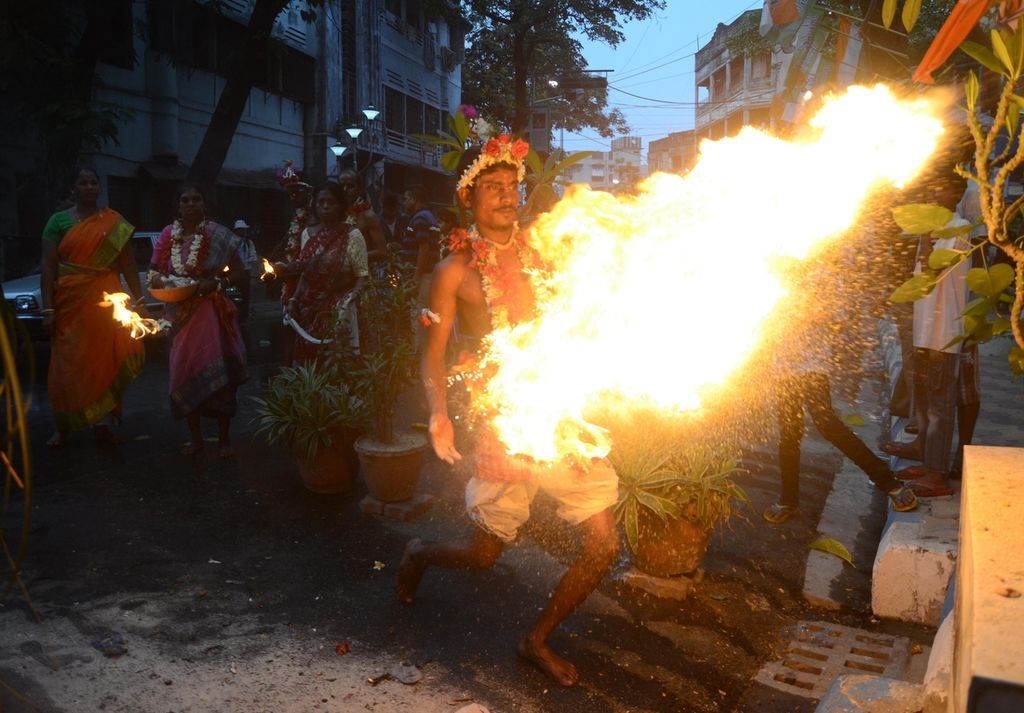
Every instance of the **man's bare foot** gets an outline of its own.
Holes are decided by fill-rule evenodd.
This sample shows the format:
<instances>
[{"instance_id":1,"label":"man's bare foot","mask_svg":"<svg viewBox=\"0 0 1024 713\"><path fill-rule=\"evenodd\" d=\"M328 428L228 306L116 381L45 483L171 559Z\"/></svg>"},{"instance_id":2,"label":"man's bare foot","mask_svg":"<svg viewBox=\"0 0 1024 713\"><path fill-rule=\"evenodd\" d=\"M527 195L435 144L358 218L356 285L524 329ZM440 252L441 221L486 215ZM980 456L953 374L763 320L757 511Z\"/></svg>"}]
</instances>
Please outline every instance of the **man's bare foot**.
<instances>
[{"instance_id":1,"label":"man's bare foot","mask_svg":"<svg viewBox=\"0 0 1024 713\"><path fill-rule=\"evenodd\" d=\"M423 542L418 538L414 538L407 543L399 568L395 584L395 592L400 602L407 605L413 604L419 583L425 571L426 567L419 559L423 549Z\"/></svg>"},{"instance_id":2,"label":"man's bare foot","mask_svg":"<svg viewBox=\"0 0 1024 713\"><path fill-rule=\"evenodd\" d=\"M235 451L230 443L220 443L218 449L218 457L224 459L233 457L235 455Z\"/></svg>"},{"instance_id":3,"label":"man's bare foot","mask_svg":"<svg viewBox=\"0 0 1024 713\"><path fill-rule=\"evenodd\" d=\"M204 449L203 443L200 441L198 442L192 442L185 444L180 447L180 452L182 455L191 456L198 455L202 453Z\"/></svg>"},{"instance_id":4,"label":"man's bare foot","mask_svg":"<svg viewBox=\"0 0 1024 713\"><path fill-rule=\"evenodd\" d=\"M517 653L522 657L532 663L561 685L567 687L575 685L579 679L579 675L574 665L556 654L545 642L536 643L527 636L520 639L517 645Z\"/></svg>"}]
</instances>

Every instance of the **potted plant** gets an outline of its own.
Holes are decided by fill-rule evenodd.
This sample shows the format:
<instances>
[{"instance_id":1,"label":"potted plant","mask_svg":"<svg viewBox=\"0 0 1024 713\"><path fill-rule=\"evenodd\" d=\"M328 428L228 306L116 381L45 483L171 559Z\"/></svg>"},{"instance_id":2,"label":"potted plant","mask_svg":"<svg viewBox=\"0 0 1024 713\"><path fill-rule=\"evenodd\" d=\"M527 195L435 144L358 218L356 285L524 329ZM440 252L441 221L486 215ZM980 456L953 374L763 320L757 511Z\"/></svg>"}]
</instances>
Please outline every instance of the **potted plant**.
<instances>
[{"instance_id":1,"label":"potted plant","mask_svg":"<svg viewBox=\"0 0 1024 713\"><path fill-rule=\"evenodd\" d=\"M367 278L359 303L359 354L346 349L349 339L338 339L331 358L339 360L339 371L349 375L354 390L366 404L369 430L354 443L364 479L371 494L379 500L389 502L408 500L415 494L427 441L422 432L396 432L394 422L396 404L401 393L414 379L417 369L417 353L412 316L417 304L417 290L411 266L399 263L397 253L391 252L382 267Z\"/></svg>"},{"instance_id":2,"label":"potted plant","mask_svg":"<svg viewBox=\"0 0 1024 713\"><path fill-rule=\"evenodd\" d=\"M290 447L298 459L300 473L306 487L313 492L328 494L344 493L351 488L357 464L353 447L359 428L367 419L366 403L332 368L315 363L286 367L269 381L264 397L254 397L259 428L256 433L265 435L270 444L281 442Z\"/></svg>"},{"instance_id":3,"label":"potted plant","mask_svg":"<svg viewBox=\"0 0 1024 713\"><path fill-rule=\"evenodd\" d=\"M711 534L715 527L728 522L736 501L749 502L745 493L731 478L738 471L736 459L729 454L733 450L728 444L707 442L678 419L666 418L652 412L633 413L628 421L612 428L613 446L609 458L619 477L619 499L614 509L616 520L623 525L634 562L641 571L657 576L671 576L691 573L701 565Z\"/></svg>"}]
</instances>

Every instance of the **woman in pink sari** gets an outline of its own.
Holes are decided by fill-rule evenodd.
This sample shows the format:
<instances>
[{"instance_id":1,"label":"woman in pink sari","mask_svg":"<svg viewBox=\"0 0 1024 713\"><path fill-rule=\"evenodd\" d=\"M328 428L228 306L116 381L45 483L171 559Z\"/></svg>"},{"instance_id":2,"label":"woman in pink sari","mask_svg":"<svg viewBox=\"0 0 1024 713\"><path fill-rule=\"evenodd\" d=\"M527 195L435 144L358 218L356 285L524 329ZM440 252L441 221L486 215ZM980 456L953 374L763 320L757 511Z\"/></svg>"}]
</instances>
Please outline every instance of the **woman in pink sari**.
<instances>
[{"instance_id":1,"label":"woman in pink sari","mask_svg":"<svg viewBox=\"0 0 1024 713\"><path fill-rule=\"evenodd\" d=\"M163 230L155 246L149 278L151 288L172 287L176 279L189 278L199 283L196 292L186 300L169 305L169 315L173 325L173 340L170 353L170 398L172 414L187 421L192 441L181 449L185 455L198 455L204 448L200 420L203 415L218 421L219 457L234 456L230 441L230 421L237 411L236 388L247 379L245 346L238 323L237 308L221 291L246 278L238 253L242 241L227 228L205 218L204 194L194 185L185 185L178 192L178 218Z\"/></svg>"},{"instance_id":2,"label":"woman in pink sari","mask_svg":"<svg viewBox=\"0 0 1024 713\"><path fill-rule=\"evenodd\" d=\"M135 229L118 213L108 208L98 208L99 181L94 169L83 168L78 173L74 184L75 206L52 215L43 231L41 294L44 323L51 331L51 355L48 377L48 390L56 431L47 443L54 448L65 444L70 432L94 425L97 443L114 445L117 441L106 420L120 420L122 395L127 386L141 371L144 360L143 342L132 339L126 329L114 321L111 310L100 305L104 293L122 292L120 274L124 276L136 303L143 297L130 242Z\"/></svg>"}]
</instances>

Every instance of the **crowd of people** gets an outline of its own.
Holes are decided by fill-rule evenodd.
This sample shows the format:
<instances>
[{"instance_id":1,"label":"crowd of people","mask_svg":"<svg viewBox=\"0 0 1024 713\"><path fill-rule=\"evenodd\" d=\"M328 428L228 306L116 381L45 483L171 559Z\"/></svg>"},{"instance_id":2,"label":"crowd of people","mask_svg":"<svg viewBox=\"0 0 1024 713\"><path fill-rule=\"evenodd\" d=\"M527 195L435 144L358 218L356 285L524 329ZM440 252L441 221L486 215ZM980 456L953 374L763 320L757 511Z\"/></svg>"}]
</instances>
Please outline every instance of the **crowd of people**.
<instances>
[{"instance_id":1,"label":"crowd of people","mask_svg":"<svg viewBox=\"0 0 1024 713\"><path fill-rule=\"evenodd\" d=\"M471 350L491 329L529 318L534 306L528 271L538 258L518 226L526 143L504 136L464 153L458 170L457 201L473 222L461 229L454 211L432 212L425 189L411 185L402 196L385 196L379 216L369 203L359 173L343 171L337 181L314 189L290 163L278 175L290 199L291 219L287 232L270 256L285 320L294 334L293 363L314 361L338 320L350 322L357 336L356 296L389 251L397 251L410 270L430 319L426 322L420 374L429 409L429 436L435 456L449 465L463 458L447 403L449 342L456 337ZM908 337L904 366L913 385L905 415L915 414L916 439L886 445L889 453L923 462L896 473L842 422L833 407L827 355L799 349L799 358L779 357L775 406L779 429L780 499L762 514L770 523L782 523L798 512L800 451L806 409L820 432L864 471L898 511L914 509L919 498L946 495L964 444L969 444L978 412L977 353L954 339L966 301L966 264L915 305L912 320L902 326ZM99 180L94 170L81 169L74 182L75 205L52 216L43 234L43 309L53 337L48 387L56 430L48 443L61 446L72 430L95 425L98 440L110 443L124 390L142 369L143 349L98 306L103 291L118 291L124 274L137 310L144 313L143 291L127 245L134 229L114 210L98 207ZM520 642L518 652L564 686L577 683L577 669L548 646L549 635L596 587L616 558L619 540L611 508L618 496L617 476L607 461L583 470L567 463L545 469L508 454L486 427L474 433L472 476L466 486L465 501L471 528L466 540L448 543L408 542L394 588L401 602L412 604L420 581L430 567L477 569L491 567L529 517L531 500L542 490L558 502L558 515L581 530L581 550ZM147 281L151 291L191 286L189 295L168 304L171 333L169 400L172 415L187 422L191 441L182 450L191 456L203 451L202 416L217 420L219 456L231 457L230 421L237 411L236 390L247 378L245 349L236 308L224 291L245 284L261 263L247 241L248 223L239 219L232 230L207 217L207 197L197 185L184 185L177 194L177 216L157 238ZM947 180L939 196L955 213L949 227L965 224L971 198L962 184ZM914 264L921 270L933 248L966 246L966 237L945 242L921 239ZM953 456L952 433L959 420L960 446ZM81 363L93 365L83 379Z\"/></svg>"}]
</instances>

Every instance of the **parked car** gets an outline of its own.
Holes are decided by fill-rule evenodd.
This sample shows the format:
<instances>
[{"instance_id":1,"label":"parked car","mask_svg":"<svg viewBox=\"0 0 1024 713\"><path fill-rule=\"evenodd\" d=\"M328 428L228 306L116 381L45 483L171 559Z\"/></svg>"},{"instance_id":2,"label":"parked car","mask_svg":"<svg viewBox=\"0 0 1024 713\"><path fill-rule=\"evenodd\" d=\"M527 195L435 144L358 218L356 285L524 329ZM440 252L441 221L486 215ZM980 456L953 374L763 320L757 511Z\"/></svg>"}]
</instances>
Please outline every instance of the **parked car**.
<instances>
[{"instance_id":1,"label":"parked car","mask_svg":"<svg viewBox=\"0 0 1024 713\"><path fill-rule=\"evenodd\" d=\"M20 323L26 327L33 340L48 340L49 336L43 328L43 319L41 301L40 273L36 271L20 278L4 282L2 286L5 300L14 312ZM155 245L159 232L136 232L132 238L132 249L139 272L140 281L146 293L145 300L149 314L154 318L160 318L165 310L165 305L151 296L145 288L147 274ZM248 304L241 291L236 288L230 288L224 292L237 306L241 315L248 315ZM122 275L122 285L125 292L129 291Z\"/></svg>"}]
</instances>

